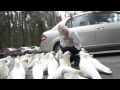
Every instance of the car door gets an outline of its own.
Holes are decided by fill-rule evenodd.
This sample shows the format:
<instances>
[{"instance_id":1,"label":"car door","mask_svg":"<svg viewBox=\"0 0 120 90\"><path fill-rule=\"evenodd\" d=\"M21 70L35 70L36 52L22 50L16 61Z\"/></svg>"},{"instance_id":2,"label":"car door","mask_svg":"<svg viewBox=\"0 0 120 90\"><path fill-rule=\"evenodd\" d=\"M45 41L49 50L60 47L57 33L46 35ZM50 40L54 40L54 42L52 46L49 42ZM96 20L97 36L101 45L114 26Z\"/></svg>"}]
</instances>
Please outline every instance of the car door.
<instances>
[{"instance_id":1,"label":"car door","mask_svg":"<svg viewBox=\"0 0 120 90\"><path fill-rule=\"evenodd\" d=\"M25 49L24 48L20 48L21 52L24 53L25 51Z\"/></svg>"},{"instance_id":2,"label":"car door","mask_svg":"<svg viewBox=\"0 0 120 90\"><path fill-rule=\"evenodd\" d=\"M92 24L92 19L91 21L90 15L88 12L87 14L83 14L78 16L73 17L67 21L66 26L68 26L70 30L73 30L77 32L80 37L81 42L82 46L86 48L86 49L89 48L94 48L96 45L95 36L95 32L94 28Z\"/></svg>"},{"instance_id":3,"label":"car door","mask_svg":"<svg viewBox=\"0 0 120 90\"><path fill-rule=\"evenodd\" d=\"M116 12L104 11L105 12L100 12L94 13L94 18L96 25L94 25L95 30L96 34L96 43L98 47L111 47L120 45L120 21L119 19L120 13Z\"/></svg>"}]
</instances>

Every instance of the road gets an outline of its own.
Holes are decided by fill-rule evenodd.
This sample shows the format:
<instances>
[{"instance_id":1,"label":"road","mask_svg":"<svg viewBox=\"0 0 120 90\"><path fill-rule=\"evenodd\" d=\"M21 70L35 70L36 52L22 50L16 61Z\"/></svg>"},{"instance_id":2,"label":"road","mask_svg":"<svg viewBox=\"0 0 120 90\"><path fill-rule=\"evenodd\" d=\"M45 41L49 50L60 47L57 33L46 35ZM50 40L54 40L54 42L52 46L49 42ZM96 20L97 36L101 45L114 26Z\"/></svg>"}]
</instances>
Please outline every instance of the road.
<instances>
[{"instance_id":1,"label":"road","mask_svg":"<svg viewBox=\"0 0 120 90\"><path fill-rule=\"evenodd\" d=\"M94 55L94 59L95 58L103 64L109 67L113 72L113 74L112 75L108 75L100 73L100 74L103 80L104 79L120 79L120 53L116 53L112 54L113 53L109 54L106 54ZM29 68L26 76L26 79L33 79L32 74L32 70L30 69ZM10 72L13 68L14 66L14 59L10 64ZM44 79L48 78L47 77L47 75L44 75ZM74 67L77 68L78 70L78 67Z\"/></svg>"},{"instance_id":2,"label":"road","mask_svg":"<svg viewBox=\"0 0 120 90\"><path fill-rule=\"evenodd\" d=\"M110 75L101 74L101 77L104 79L120 79L120 53L113 53L115 54L110 53L112 54L107 54L95 55L96 60L97 59L103 64L109 67L113 72L113 73L114 74Z\"/></svg>"}]
</instances>

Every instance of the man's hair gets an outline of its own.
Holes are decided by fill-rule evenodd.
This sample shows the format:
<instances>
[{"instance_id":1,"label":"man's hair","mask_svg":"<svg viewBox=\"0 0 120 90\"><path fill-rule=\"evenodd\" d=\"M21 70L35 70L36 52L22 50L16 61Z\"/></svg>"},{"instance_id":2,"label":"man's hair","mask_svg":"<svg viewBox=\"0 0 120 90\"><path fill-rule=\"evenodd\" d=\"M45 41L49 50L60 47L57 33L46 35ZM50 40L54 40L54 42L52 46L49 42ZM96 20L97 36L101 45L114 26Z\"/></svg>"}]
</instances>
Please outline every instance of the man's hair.
<instances>
[{"instance_id":1,"label":"man's hair","mask_svg":"<svg viewBox=\"0 0 120 90\"><path fill-rule=\"evenodd\" d=\"M59 25L58 27L58 31L60 35L61 37L62 35L63 30L64 31L68 31L68 27L64 25Z\"/></svg>"}]
</instances>

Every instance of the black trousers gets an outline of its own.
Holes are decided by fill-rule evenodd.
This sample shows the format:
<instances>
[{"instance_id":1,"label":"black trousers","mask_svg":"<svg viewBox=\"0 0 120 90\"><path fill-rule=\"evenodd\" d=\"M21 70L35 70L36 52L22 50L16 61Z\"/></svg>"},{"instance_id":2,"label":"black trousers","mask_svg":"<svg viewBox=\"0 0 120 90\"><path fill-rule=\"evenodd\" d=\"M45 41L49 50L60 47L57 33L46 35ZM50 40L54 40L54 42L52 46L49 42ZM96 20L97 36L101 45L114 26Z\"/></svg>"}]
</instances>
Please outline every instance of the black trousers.
<instances>
[{"instance_id":1,"label":"black trousers","mask_svg":"<svg viewBox=\"0 0 120 90\"><path fill-rule=\"evenodd\" d=\"M73 62L74 60L75 64L79 64L80 60L80 56L76 55L77 53L78 55L80 50L77 50L74 46L72 47L61 47L62 52L65 53L66 51L70 51L72 55L71 54L70 61L71 62Z\"/></svg>"}]
</instances>

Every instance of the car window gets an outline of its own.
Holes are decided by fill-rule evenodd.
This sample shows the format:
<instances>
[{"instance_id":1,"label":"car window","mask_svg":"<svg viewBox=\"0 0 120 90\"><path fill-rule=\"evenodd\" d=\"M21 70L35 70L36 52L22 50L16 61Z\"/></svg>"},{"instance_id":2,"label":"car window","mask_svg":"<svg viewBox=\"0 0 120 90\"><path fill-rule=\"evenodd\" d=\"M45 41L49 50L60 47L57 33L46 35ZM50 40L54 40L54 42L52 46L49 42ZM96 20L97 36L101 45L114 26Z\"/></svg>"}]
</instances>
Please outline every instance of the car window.
<instances>
[{"instance_id":1,"label":"car window","mask_svg":"<svg viewBox=\"0 0 120 90\"><path fill-rule=\"evenodd\" d=\"M9 49L5 49L4 51L11 51Z\"/></svg>"},{"instance_id":2,"label":"car window","mask_svg":"<svg viewBox=\"0 0 120 90\"><path fill-rule=\"evenodd\" d=\"M66 26L70 27L68 28L75 27L84 26L91 25L91 21L89 15L90 14L85 14L83 15L77 16L69 19L66 23Z\"/></svg>"},{"instance_id":3,"label":"car window","mask_svg":"<svg viewBox=\"0 0 120 90\"><path fill-rule=\"evenodd\" d=\"M11 48L8 48L9 51L15 51Z\"/></svg>"},{"instance_id":4,"label":"car window","mask_svg":"<svg viewBox=\"0 0 120 90\"><path fill-rule=\"evenodd\" d=\"M73 27L72 26L72 18L68 19L68 20L65 25L69 28Z\"/></svg>"},{"instance_id":5,"label":"car window","mask_svg":"<svg viewBox=\"0 0 120 90\"><path fill-rule=\"evenodd\" d=\"M12 48L14 50L18 50L16 48Z\"/></svg>"},{"instance_id":6,"label":"car window","mask_svg":"<svg viewBox=\"0 0 120 90\"><path fill-rule=\"evenodd\" d=\"M21 48L21 50L26 50L23 48Z\"/></svg>"},{"instance_id":7,"label":"car window","mask_svg":"<svg viewBox=\"0 0 120 90\"><path fill-rule=\"evenodd\" d=\"M118 20L120 23L120 13L118 13Z\"/></svg>"},{"instance_id":8,"label":"car window","mask_svg":"<svg viewBox=\"0 0 120 90\"><path fill-rule=\"evenodd\" d=\"M94 12L94 16L95 24L99 24L102 23L100 24L105 23L109 23L116 22L120 21L120 13L114 12L104 11L102 12Z\"/></svg>"},{"instance_id":9,"label":"car window","mask_svg":"<svg viewBox=\"0 0 120 90\"><path fill-rule=\"evenodd\" d=\"M34 49L36 47L31 47L31 49Z\"/></svg>"},{"instance_id":10,"label":"car window","mask_svg":"<svg viewBox=\"0 0 120 90\"><path fill-rule=\"evenodd\" d=\"M18 48L19 51L22 51L20 50L22 49Z\"/></svg>"},{"instance_id":11,"label":"car window","mask_svg":"<svg viewBox=\"0 0 120 90\"><path fill-rule=\"evenodd\" d=\"M30 47L26 47L26 49L30 49Z\"/></svg>"}]
</instances>

